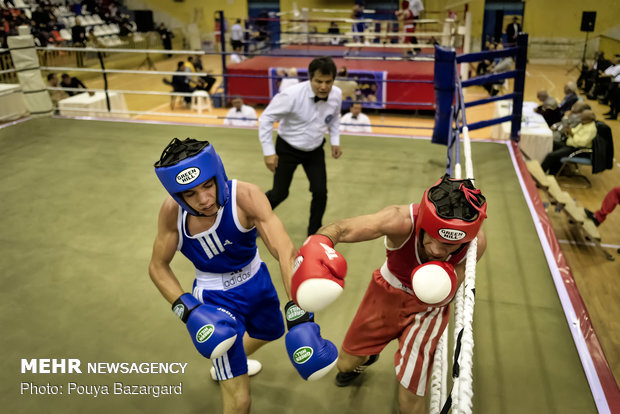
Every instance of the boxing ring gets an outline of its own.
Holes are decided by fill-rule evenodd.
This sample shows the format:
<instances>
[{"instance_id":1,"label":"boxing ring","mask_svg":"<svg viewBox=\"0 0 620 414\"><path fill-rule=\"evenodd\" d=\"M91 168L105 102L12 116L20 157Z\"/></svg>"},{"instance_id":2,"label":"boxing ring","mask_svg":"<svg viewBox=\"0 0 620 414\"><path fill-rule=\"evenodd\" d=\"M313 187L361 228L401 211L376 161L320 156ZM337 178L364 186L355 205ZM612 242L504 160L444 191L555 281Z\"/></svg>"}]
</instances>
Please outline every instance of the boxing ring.
<instances>
[{"instance_id":1,"label":"boxing ring","mask_svg":"<svg viewBox=\"0 0 620 414\"><path fill-rule=\"evenodd\" d=\"M335 57L334 62L338 68L346 67L350 77L342 80L358 78L370 72L373 77L367 81L385 88L384 94L377 94L377 101L363 104L367 107L373 107L383 109L433 109L434 104L433 79L433 61L410 62L404 61L362 60L351 60ZM281 78L275 77L271 78L270 69L280 67L297 68L299 72L306 69L312 58L306 57L282 57L274 56L264 57L258 56L227 67L227 83L229 95L240 95L249 103L267 104L274 93L269 82L278 82ZM316 46L308 50L304 48L303 53L331 54L335 48L340 52L344 49L337 47L324 47ZM360 80L356 83L361 84L364 80ZM381 81L374 81L375 77Z\"/></svg>"},{"instance_id":2,"label":"boxing ring","mask_svg":"<svg viewBox=\"0 0 620 414\"><path fill-rule=\"evenodd\" d=\"M268 188L272 178L264 166L256 130L197 126L130 119L101 120L40 116L2 125L0 137L4 150L0 155L1 223L6 232L0 241L5 259L0 268L6 279L2 295L7 333L0 341L7 354L2 362L2 391L7 412L63 411L105 413L128 406L150 412L209 410L219 404L219 387L208 379L208 365L195 351L180 326L148 280L146 272L159 209L165 193L153 175L152 164L168 141L175 136L209 139L219 151L229 176ZM455 327L444 341L443 361L431 387L432 411L521 413L525 412L610 413L620 408L617 388L577 290L551 230L517 144L523 88L518 70L495 77L459 82L457 64L491 56L524 54L523 49L476 55L438 54L438 62L387 62L385 105L405 104L398 109L437 108L432 141L399 137L342 135L341 144L346 155L340 160L327 159L329 198L325 221L370 213L390 204L404 204L419 200L425 188L447 170L455 176L472 174L489 202L489 218L484 226L488 241L487 253L474 268L468 263L467 280L457 300ZM394 411L397 389L390 356L395 344L388 345L384 356L366 372L363 384L340 390L329 380L303 383L286 358L283 339L258 351L265 370L252 379L253 412L278 412L312 414L319 412L381 413ZM345 292L336 303L316 316L324 335L339 346L372 271L385 260L382 240L341 247L350 267ZM83 361L180 361L188 364L187 372L147 375L85 373L60 375L18 373L21 358L77 358ZM486 100L513 99L516 110L510 117L468 124L461 87L514 77L515 92ZM234 95L237 90L248 99L267 99L273 88L270 66L306 67L307 57L270 57L262 68L229 66L226 95ZM61 394L24 392L21 384L68 386L70 382L86 386L124 384L182 384L183 394L155 397L126 394L91 396L85 391ZM276 210L296 246L304 242L308 197L306 180L298 173L294 178L289 199ZM513 120L513 142L468 142L468 130ZM349 70L381 72L383 62L335 58ZM175 259L173 266L185 288L192 282L193 268L189 263ZM402 91L390 96L391 80L413 84L423 92ZM429 66L412 76L391 67L412 64ZM278 266L261 243L261 255L271 270ZM31 339L33 332L45 340L45 348ZM22 308L27 301L29 310L16 316L10 310ZM249 84L257 88L256 95L248 94ZM276 280L280 298L286 294ZM171 72L142 72L159 76Z\"/></svg>"}]
</instances>

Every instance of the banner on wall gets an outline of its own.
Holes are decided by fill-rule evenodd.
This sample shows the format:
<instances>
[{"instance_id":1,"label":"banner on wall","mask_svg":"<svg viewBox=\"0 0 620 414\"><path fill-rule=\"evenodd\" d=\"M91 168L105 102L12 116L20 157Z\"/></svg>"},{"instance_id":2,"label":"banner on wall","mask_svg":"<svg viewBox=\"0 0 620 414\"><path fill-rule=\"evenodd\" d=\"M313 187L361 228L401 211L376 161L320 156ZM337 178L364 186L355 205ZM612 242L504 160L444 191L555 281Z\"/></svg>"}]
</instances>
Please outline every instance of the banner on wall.
<instances>
[{"instance_id":1,"label":"banner on wall","mask_svg":"<svg viewBox=\"0 0 620 414\"><path fill-rule=\"evenodd\" d=\"M334 84L343 90L343 107L348 108L353 101L361 101L363 108L381 109L385 108L386 98L386 87L387 71L352 70L347 73L347 80L341 80L338 78ZM269 74L269 93L271 99L280 91L282 86L286 87L295 83L294 78L286 77L286 72L289 68L270 67L268 72ZM307 68L294 68L297 72L297 78L299 82L307 80L308 78Z\"/></svg>"}]
</instances>

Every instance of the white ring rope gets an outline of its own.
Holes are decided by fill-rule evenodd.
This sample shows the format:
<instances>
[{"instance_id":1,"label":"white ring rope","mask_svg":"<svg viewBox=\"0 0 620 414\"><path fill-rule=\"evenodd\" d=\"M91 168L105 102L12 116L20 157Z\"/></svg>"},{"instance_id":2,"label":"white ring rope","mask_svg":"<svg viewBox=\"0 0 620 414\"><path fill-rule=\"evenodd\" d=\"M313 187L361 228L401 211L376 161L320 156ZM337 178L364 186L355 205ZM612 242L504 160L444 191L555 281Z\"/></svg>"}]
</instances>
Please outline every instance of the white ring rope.
<instances>
[{"instance_id":1,"label":"white ring rope","mask_svg":"<svg viewBox=\"0 0 620 414\"><path fill-rule=\"evenodd\" d=\"M185 50L181 50L143 49L133 49L111 48L76 47L47 46L49 47L37 47L34 49L41 51L61 51L90 52L108 52L131 53L158 53L162 54L197 55L205 55L205 51Z\"/></svg>"},{"instance_id":2,"label":"white ring rope","mask_svg":"<svg viewBox=\"0 0 620 414\"><path fill-rule=\"evenodd\" d=\"M475 301L474 289L475 285L477 254L477 237L470 244L466 258L465 277L455 296L454 327L453 333L454 349L454 356L460 341L460 353L456 362L459 366L458 375L453 381L451 412L455 414L471 414L473 407L473 350L474 346L473 331L473 317ZM448 364L447 345L447 328L440 339L434 360L434 364L431 376L430 397L430 412L434 414L440 413L447 398L445 391L448 381L446 369ZM460 112L456 125L462 124L462 134L463 156L465 163L465 178L470 178L474 184L474 175L471 148L471 142L464 114ZM461 179L461 167L460 160L456 160L454 168L454 178ZM455 105L459 104L459 97Z\"/></svg>"},{"instance_id":3,"label":"white ring rope","mask_svg":"<svg viewBox=\"0 0 620 414\"><path fill-rule=\"evenodd\" d=\"M204 72L189 72L167 71L150 71L136 70L114 69L107 69L103 70L98 68L85 68L71 67L41 66L39 69L51 71L59 71L66 72L70 71L83 72L109 73L128 74L155 75L169 75L191 77L211 75L211 74Z\"/></svg>"},{"instance_id":4,"label":"white ring rope","mask_svg":"<svg viewBox=\"0 0 620 414\"><path fill-rule=\"evenodd\" d=\"M122 110L113 110L90 108L78 108L70 107L72 108L61 109L71 113L76 112L94 113L109 114L123 114L127 115L131 114L140 115L147 115L160 117L164 117L168 116L173 117L199 118L220 119L224 119L224 117L220 117L216 115L203 114L201 115L180 113L164 112L159 112L155 113L151 111ZM61 108L54 108L59 109Z\"/></svg>"}]
</instances>

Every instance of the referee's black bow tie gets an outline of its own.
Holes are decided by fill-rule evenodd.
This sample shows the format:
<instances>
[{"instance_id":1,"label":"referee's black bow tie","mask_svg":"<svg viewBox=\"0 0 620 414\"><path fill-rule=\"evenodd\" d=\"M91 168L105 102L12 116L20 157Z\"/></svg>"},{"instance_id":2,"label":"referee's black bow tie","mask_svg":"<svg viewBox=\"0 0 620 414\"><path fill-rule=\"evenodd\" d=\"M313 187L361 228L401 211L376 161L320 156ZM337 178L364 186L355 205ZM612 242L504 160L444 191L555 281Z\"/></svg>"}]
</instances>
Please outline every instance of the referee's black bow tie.
<instances>
[{"instance_id":1,"label":"referee's black bow tie","mask_svg":"<svg viewBox=\"0 0 620 414\"><path fill-rule=\"evenodd\" d=\"M327 101L328 97L321 98L317 96L316 97L315 95L314 100L315 103L319 101Z\"/></svg>"}]
</instances>

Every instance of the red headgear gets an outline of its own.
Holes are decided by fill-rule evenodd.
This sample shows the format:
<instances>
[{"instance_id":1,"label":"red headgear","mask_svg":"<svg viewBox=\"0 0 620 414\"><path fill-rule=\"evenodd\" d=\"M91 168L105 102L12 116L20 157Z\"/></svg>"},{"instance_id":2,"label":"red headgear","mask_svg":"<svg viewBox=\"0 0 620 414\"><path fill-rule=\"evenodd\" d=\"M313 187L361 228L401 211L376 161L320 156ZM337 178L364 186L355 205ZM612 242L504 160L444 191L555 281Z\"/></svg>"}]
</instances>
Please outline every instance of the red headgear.
<instances>
[{"instance_id":1,"label":"red headgear","mask_svg":"<svg viewBox=\"0 0 620 414\"><path fill-rule=\"evenodd\" d=\"M434 184L435 185L427 189L420 204L415 227L416 234L418 238L422 229L436 240L452 244L462 244L472 241L476 236L486 216L487 207L485 198L481 193L479 189L475 189L470 180L454 180L445 175Z\"/></svg>"},{"instance_id":2,"label":"red headgear","mask_svg":"<svg viewBox=\"0 0 620 414\"><path fill-rule=\"evenodd\" d=\"M405 10L409 8L409 1L406 0L402 2L401 9Z\"/></svg>"}]
</instances>

